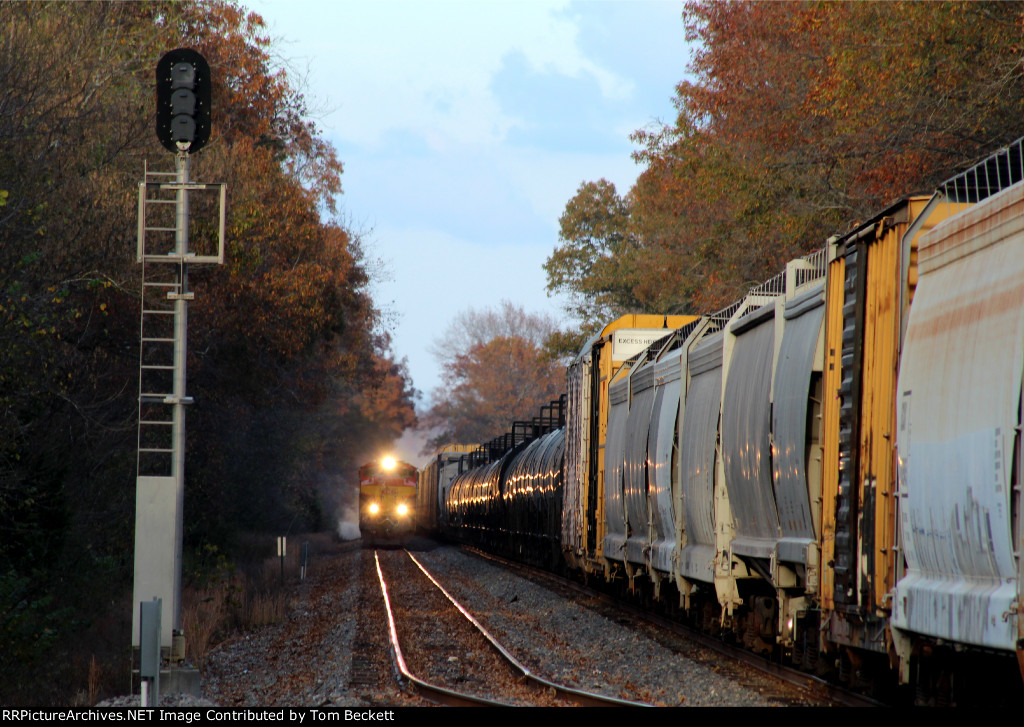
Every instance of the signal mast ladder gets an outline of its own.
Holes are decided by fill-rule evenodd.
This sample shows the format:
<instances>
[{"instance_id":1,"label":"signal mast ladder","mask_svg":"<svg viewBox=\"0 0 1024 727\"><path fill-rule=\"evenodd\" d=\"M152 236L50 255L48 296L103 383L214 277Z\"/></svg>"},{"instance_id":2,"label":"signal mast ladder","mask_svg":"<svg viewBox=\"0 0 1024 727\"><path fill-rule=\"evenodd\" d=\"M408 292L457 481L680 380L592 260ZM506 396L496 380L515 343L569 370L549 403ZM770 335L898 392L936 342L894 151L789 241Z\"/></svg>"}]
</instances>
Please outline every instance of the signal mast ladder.
<instances>
[{"instance_id":1,"label":"signal mast ladder","mask_svg":"<svg viewBox=\"0 0 1024 727\"><path fill-rule=\"evenodd\" d=\"M226 185L188 183L187 174L152 172L146 169L144 182L139 182L137 261L142 264L140 337L138 474L170 475L176 443L173 436L175 404L192 404L192 398L184 395L184 350L187 327L186 302L194 299L194 293L188 290L188 264L224 264ZM188 195L193 192L219 192L219 232L215 256L188 252Z\"/></svg>"}]
</instances>

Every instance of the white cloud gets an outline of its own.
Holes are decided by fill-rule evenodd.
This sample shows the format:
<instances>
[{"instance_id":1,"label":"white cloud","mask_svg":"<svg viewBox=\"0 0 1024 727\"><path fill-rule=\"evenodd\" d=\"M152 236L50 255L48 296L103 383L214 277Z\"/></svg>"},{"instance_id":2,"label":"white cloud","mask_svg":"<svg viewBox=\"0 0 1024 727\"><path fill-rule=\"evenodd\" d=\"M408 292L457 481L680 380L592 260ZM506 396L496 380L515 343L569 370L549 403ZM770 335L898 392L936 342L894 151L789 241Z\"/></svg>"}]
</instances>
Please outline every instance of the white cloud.
<instances>
[{"instance_id":1,"label":"white cloud","mask_svg":"<svg viewBox=\"0 0 1024 727\"><path fill-rule=\"evenodd\" d=\"M337 0L251 0L250 7L270 20L270 35L281 38L276 51L310 83L306 93L314 105L330 111L316 120L345 163L343 206L358 228L367 228L367 257L380 258L391 279L375 283L373 293L378 305L396 313L393 343L396 354L408 357L415 386L428 393L439 381L438 366L427 350L456 314L469 307L494 307L504 298L533 311L562 315L560 301L546 297L543 263L557 244L558 218L582 181L608 178L625 194L636 176L627 134L668 111L674 83L681 79L685 55L678 3L556 2L472 2Z\"/></svg>"},{"instance_id":2,"label":"white cloud","mask_svg":"<svg viewBox=\"0 0 1024 727\"><path fill-rule=\"evenodd\" d=\"M509 50L520 50L535 71L546 73L553 73L574 78L589 75L596 80L604 98L618 100L629 99L635 85L629 80L604 68L583 54L578 42L580 16L552 8L545 18L528 28L517 45Z\"/></svg>"},{"instance_id":3,"label":"white cloud","mask_svg":"<svg viewBox=\"0 0 1024 727\"><path fill-rule=\"evenodd\" d=\"M333 3L288 2L288 13L275 1L252 2L253 8L270 16L271 31L286 37L304 36L302 46L283 44L282 53L298 64L311 63L310 73L330 79L331 98L318 100L333 111L324 121L344 142L374 147L385 143L390 132L411 133L423 139L433 151L447 151L455 145L487 145L499 142L522 120L502 110L491 89L491 79L501 70L505 56L519 51L537 72L572 77L593 76L606 98L621 99L632 93L632 83L583 54L578 43L578 18L563 11L565 3L517 2L355 2Z\"/></svg>"}]
</instances>

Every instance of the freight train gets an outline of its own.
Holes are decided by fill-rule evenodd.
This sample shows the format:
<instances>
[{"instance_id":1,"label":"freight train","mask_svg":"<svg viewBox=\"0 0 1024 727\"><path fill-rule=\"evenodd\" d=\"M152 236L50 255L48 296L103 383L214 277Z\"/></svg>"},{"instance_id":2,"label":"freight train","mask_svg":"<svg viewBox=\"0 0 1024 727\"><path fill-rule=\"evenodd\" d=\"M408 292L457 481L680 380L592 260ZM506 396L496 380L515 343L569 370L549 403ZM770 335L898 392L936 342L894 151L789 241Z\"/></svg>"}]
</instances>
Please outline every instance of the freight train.
<instances>
[{"instance_id":1,"label":"freight train","mask_svg":"<svg viewBox=\"0 0 1024 727\"><path fill-rule=\"evenodd\" d=\"M914 697L919 704L956 704L1000 698L1021 704L1024 665L1024 527L1021 465L1024 351L1024 139L949 180L932 195L909 196L804 257L720 312L697 317L627 315L605 326L571 362L557 415L517 424L510 434L429 471L420 489L439 504L435 523L449 536L628 591L704 630L855 688Z\"/></svg>"},{"instance_id":2,"label":"freight train","mask_svg":"<svg viewBox=\"0 0 1024 727\"><path fill-rule=\"evenodd\" d=\"M401 542L414 532L416 521L418 471L414 466L389 456L378 459L368 462L359 468L359 524L363 541L367 543Z\"/></svg>"}]
</instances>

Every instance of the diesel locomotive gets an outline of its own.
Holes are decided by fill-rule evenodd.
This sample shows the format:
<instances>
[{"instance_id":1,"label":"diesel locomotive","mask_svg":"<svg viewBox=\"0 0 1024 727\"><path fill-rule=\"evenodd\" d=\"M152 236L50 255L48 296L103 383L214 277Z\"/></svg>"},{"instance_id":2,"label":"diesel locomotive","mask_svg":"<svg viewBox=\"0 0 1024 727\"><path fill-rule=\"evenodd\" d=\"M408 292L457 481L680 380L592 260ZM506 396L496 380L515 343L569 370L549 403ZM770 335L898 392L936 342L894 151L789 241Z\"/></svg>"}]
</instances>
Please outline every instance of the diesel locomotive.
<instances>
[{"instance_id":1,"label":"diesel locomotive","mask_svg":"<svg viewBox=\"0 0 1024 727\"><path fill-rule=\"evenodd\" d=\"M449 536L617 587L714 633L786 662L863 690L912 694L919 704L967 704L971 699L1021 701L1024 670L1024 493L1021 475L1024 344L1024 139L942 184L933 194L907 196L801 259L720 312L697 316L626 316L607 325L572 360L557 421L522 422L508 435L435 469L420 487L439 504L435 523Z\"/></svg>"},{"instance_id":2,"label":"diesel locomotive","mask_svg":"<svg viewBox=\"0 0 1024 727\"><path fill-rule=\"evenodd\" d=\"M418 472L412 465L387 456L368 462L359 468L359 525L364 542L400 542L414 532L416 521L416 507Z\"/></svg>"}]
</instances>

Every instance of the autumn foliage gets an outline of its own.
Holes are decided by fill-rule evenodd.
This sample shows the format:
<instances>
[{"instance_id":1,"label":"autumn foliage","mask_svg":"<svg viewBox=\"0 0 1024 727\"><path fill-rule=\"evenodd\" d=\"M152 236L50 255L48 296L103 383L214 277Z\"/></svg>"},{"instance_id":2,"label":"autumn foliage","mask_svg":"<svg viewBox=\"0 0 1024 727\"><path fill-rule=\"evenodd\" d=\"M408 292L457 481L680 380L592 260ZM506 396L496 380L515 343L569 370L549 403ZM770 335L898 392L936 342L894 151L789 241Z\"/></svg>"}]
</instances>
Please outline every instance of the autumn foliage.
<instances>
[{"instance_id":1,"label":"autumn foliage","mask_svg":"<svg viewBox=\"0 0 1024 727\"><path fill-rule=\"evenodd\" d=\"M549 288L612 304L615 311L712 312L779 270L788 259L820 247L827 238L908 193L931 190L937 181L1024 134L1024 69L1020 63L1024 34L1024 7L1014 3L954 2L931 3L689 2L683 12L683 27L696 48L687 78L676 87L677 117L673 125L640 130L633 134L642 171L634 187L621 198L603 181L584 184L565 208L560 245L547 262ZM581 309L583 323L594 323L586 315L604 311ZM587 225L598 232L596 245Z\"/></svg>"},{"instance_id":2,"label":"autumn foliage","mask_svg":"<svg viewBox=\"0 0 1024 727\"><path fill-rule=\"evenodd\" d=\"M434 448L451 443L474 444L488 441L505 433L513 420L528 420L535 415L539 407L558 397L564 389L564 368L544 350L544 342L556 331L555 323L546 316L528 313L518 306L504 300L496 309L466 311L456 316L443 337L435 343L434 352L442 366L442 384L432 392L434 403L424 417L424 424L434 431L428 446Z\"/></svg>"},{"instance_id":3,"label":"autumn foliage","mask_svg":"<svg viewBox=\"0 0 1024 727\"><path fill-rule=\"evenodd\" d=\"M69 654L127 646L130 611L118 594L131 586L138 408L140 268L135 262L136 198L144 167L173 172L173 160L155 138L154 68L163 52L190 46L206 56L214 76L211 142L193 159L192 178L228 184L227 264L192 270L189 353L188 459L186 466L186 553L200 546L229 546L239 529L274 531L332 526L330 475L343 471L358 451L389 441L414 422L412 390L403 363L394 360L367 287L369 280L358 241L334 216L341 191L342 163L309 119L302 96L286 73L275 68L261 19L232 2L216 2L90 3L0 3L0 268L0 673L27 675L45 667L46 679L6 678L0 690L3 704L71 704L68 693L42 698L39 684L82 686L84 664ZM207 234L197 205L193 212L197 244ZM126 677L108 668L105 679L123 690Z\"/></svg>"}]
</instances>

